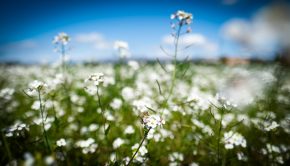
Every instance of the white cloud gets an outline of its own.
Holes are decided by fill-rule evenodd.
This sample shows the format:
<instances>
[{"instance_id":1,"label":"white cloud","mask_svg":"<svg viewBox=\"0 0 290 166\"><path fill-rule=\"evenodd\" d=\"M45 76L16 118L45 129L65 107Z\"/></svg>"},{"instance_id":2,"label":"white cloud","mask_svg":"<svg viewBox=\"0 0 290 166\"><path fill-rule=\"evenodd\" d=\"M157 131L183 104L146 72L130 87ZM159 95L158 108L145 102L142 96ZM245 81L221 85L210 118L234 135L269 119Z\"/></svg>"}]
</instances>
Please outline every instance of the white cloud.
<instances>
[{"instance_id":1,"label":"white cloud","mask_svg":"<svg viewBox=\"0 0 290 166\"><path fill-rule=\"evenodd\" d=\"M186 34L188 35L181 36L180 39L179 44L184 46L195 45L204 45L206 43L206 39L203 35L199 34ZM164 36L162 40L164 44L171 45L175 44L174 43L174 38L170 35L166 35L168 36Z\"/></svg>"},{"instance_id":2,"label":"white cloud","mask_svg":"<svg viewBox=\"0 0 290 166\"><path fill-rule=\"evenodd\" d=\"M232 40L239 44L242 48L246 49L253 55L264 56L262 57L273 55L279 51L290 47L290 7L287 5L276 4L271 6L264 8L254 15L254 17L250 20L237 19L233 19L224 24L222 31L226 39Z\"/></svg>"},{"instance_id":3,"label":"white cloud","mask_svg":"<svg viewBox=\"0 0 290 166\"><path fill-rule=\"evenodd\" d=\"M37 46L37 42L33 41L35 40L28 39L26 40L24 40L11 43L7 44L3 46L2 47L2 48L7 49L29 49L36 48Z\"/></svg>"},{"instance_id":4,"label":"white cloud","mask_svg":"<svg viewBox=\"0 0 290 166\"><path fill-rule=\"evenodd\" d=\"M182 51L182 48L189 47L187 50L188 53L184 53L190 56L202 56L202 58L216 58L216 57L218 54L218 50L219 48L217 44L207 39L204 35L196 33L192 33L194 34L187 34L180 37L179 46ZM164 45L168 50L171 46L172 49L174 43L174 39L172 36L168 35L162 38L162 45ZM158 52L159 54L161 53L159 52Z\"/></svg>"},{"instance_id":5,"label":"white cloud","mask_svg":"<svg viewBox=\"0 0 290 166\"><path fill-rule=\"evenodd\" d=\"M110 49L112 45L112 44L105 39L102 34L96 32L93 32L89 33L84 33L76 35L75 40L76 42L86 44L90 44L96 49Z\"/></svg>"},{"instance_id":6,"label":"white cloud","mask_svg":"<svg viewBox=\"0 0 290 166\"><path fill-rule=\"evenodd\" d=\"M18 43L19 47L24 48L34 48L38 45L37 44L35 41L31 40L24 40L26 41L22 41Z\"/></svg>"}]
</instances>

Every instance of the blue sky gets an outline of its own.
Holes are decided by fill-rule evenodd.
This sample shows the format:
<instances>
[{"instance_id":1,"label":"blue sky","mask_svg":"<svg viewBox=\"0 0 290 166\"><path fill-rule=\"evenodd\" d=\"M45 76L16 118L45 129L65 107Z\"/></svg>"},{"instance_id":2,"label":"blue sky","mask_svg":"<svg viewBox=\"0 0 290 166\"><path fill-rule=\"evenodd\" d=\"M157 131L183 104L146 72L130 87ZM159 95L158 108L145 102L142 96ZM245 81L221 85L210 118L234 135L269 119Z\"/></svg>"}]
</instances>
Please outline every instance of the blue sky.
<instances>
[{"instance_id":1,"label":"blue sky","mask_svg":"<svg viewBox=\"0 0 290 166\"><path fill-rule=\"evenodd\" d=\"M170 26L170 15L177 10L184 10L193 14L194 18L192 26L192 36L194 40L198 36L204 39L203 43L187 52L192 58L205 56L206 57L218 57L222 55L237 56L242 56L243 50L238 44L233 41L224 38L221 32L226 23L237 18L248 21L262 8L273 2L269 0L161 0L143 1L139 0L131 1L112 1L108 0L100 1L88 1L74 0L70 1L52 0L48 1L14 0L2 0L0 8L0 21L1 25L0 34L0 61L18 61L27 63L42 62L52 62L57 60L59 55L53 51L54 48L51 42L54 36L60 32L67 32L71 37L70 50L68 54L72 60L76 61L87 60L99 60L112 59L117 58L112 47L114 40L123 40L128 42L132 54L132 58L150 58L163 57L159 47L160 45L164 45L164 38L172 32ZM80 36L87 37L92 40L84 41L79 41ZM207 52L210 48L211 52Z\"/></svg>"}]
</instances>

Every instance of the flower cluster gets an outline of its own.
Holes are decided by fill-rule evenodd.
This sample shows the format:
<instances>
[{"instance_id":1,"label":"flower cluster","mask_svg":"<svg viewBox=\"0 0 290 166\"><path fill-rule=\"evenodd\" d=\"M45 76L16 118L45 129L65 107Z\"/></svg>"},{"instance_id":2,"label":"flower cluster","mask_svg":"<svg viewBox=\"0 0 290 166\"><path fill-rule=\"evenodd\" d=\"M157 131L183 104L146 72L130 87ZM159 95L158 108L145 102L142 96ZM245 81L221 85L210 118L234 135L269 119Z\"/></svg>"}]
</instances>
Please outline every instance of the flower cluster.
<instances>
[{"instance_id":1,"label":"flower cluster","mask_svg":"<svg viewBox=\"0 0 290 166\"><path fill-rule=\"evenodd\" d=\"M156 115L143 114L142 120L142 124L143 124L145 128L149 129L153 129L157 127L158 126L163 126L161 125L165 124L165 122L160 116Z\"/></svg>"},{"instance_id":2,"label":"flower cluster","mask_svg":"<svg viewBox=\"0 0 290 166\"><path fill-rule=\"evenodd\" d=\"M227 149L233 149L235 145L236 146L241 146L245 148L247 144L246 141L242 135L238 133L235 133L231 131L224 133L224 137L225 147Z\"/></svg>"},{"instance_id":3,"label":"flower cluster","mask_svg":"<svg viewBox=\"0 0 290 166\"><path fill-rule=\"evenodd\" d=\"M114 49L117 50L120 57L121 58L128 58L130 55L129 46L127 42L123 41L115 41L114 45Z\"/></svg>"},{"instance_id":4,"label":"flower cluster","mask_svg":"<svg viewBox=\"0 0 290 166\"><path fill-rule=\"evenodd\" d=\"M182 153L176 152L172 152L174 153L169 154L169 158L168 156L170 163L169 165L171 166L172 164L172 166L176 165L180 165L178 164L184 160L184 157Z\"/></svg>"},{"instance_id":5,"label":"flower cluster","mask_svg":"<svg viewBox=\"0 0 290 166\"><path fill-rule=\"evenodd\" d=\"M46 83L36 80L35 80L29 84L29 87L26 92L29 96L35 96L39 93L41 93L45 92L45 91L47 88L48 87Z\"/></svg>"},{"instance_id":6,"label":"flower cluster","mask_svg":"<svg viewBox=\"0 0 290 166\"><path fill-rule=\"evenodd\" d=\"M1 99L10 100L11 99L13 94L14 94L15 90L10 88L3 88L5 89L1 89L0 92L0 97Z\"/></svg>"},{"instance_id":7,"label":"flower cluster","mask_svg":"<svg viewBox=\"0 0 290 166\"><path fill-rule=\"evenodd\" d=\"M81 140L77 142L76 143L76 147L78 147L82 148L82 153L86 154L91 153L93 153L97 150L95 149L99 146L94 142L96 141L92 138L90 138L86 140Z\"/></svg>"},{"instance_id":8,"label":"flower cluster","mask_svg":"<svg viewBox=\"0 0 290 166\"><path fill-rule=\"evenodd\" d=\"M193 17L191 13L188 13L184 11L180 10L179 10L170 16L171 20L173 20L172 24L171 22L171 28L175 30L177 27L178 25L179 27L179 28L184 25L187 25L188 26L186 32L189 33L191 32L190 23L191 25ZM174 21L176 22L178 23L174 23Z\"/></svg>"},{"instance_id":9,"label":"flower cluster","mask_svg":"<svg viewBox=\"0 0 290 166\"><path fill-rule=\"evenodd\" d=\"M7 129L5 136L7 137L18 136L23 135L24 133L24 131L28 131L29 129L29 128L26 124L22 123L21 124L17 123Z\"/></svg>"},{"instance_id":10,"label":"flower cluster","mask_svg":"<svg viewBox=\"0 0 290 166\"><path fill-rule=\"evenodd\" d=\"M70 40L70 37L68 36L69 35L63 32L60 33L54 37L53 42L51 43L56 44L58 44L67 45Z\"/></svg>"},{"instance_id":11,"label":"flower cluster","mask_svg":"<svg viewBox=\"0 0 290 166\"><path fill-rule=\"evenodd\" d=\"M104 81L104 74L102 73L98 73L90 75L88 79L85 81L90 81L96 86L97 86L101 85Z\"/></svg>"},{"instance_id":12,"label":"flower cluster","mask_svg":"<svg viewBox=\"0 0 290 166\"><path fill-rule=\"evenodd\" d=\"M126 142L122 139L120 138L118 138L114 140L113 144L113 148L116 149L118 148Z\"/></svg>"},{"instance_id":13,"label":"flower cluster","mask_svg":"<svg viewBox=\"0 0 290 166\"><path fill-rule=\"evenodd\" d=\"M222 104L220 105L226 109L236 108L238 106L225 98L225 97L218 94L216 94L216 98L219 103L220 104Z\"/></svg>"},{"instance_id":14,"label":"flower cluster","mask_svg":"<svg viewBox=\"0 0 290 166\"><path fill-rule=\"evenodd\" d=\"M85 80L85 89L89 94L94 95L97 93L98 89L98 87L102 85L104 81L104 74L102 73L98 73L90 75L88 79Z\"/></svg>"},{"instance_id":15,"label":"flower cluster","mask_svg":"<svg viewBox=\"0 0 290 166\"><path fill-rule=\"evenodd\" d=\"M61 147L66 146L66 140L63 138L62 138L58 140L57 139L56 143L58 147Z\"/></svg>"},{"instance_id":16,"label":"flower cluster","mask_svg":"<svg viewBox=\"0 0 290 166\"><path fill-rule=\"evenodd\" d=\"M271 123L269 122L265 122L264 124L264 128L266 131L270 131L275 129L276 128L280 126L279 123L278 125L276 121L272 121Z\"/></svg>"}]
</instances>

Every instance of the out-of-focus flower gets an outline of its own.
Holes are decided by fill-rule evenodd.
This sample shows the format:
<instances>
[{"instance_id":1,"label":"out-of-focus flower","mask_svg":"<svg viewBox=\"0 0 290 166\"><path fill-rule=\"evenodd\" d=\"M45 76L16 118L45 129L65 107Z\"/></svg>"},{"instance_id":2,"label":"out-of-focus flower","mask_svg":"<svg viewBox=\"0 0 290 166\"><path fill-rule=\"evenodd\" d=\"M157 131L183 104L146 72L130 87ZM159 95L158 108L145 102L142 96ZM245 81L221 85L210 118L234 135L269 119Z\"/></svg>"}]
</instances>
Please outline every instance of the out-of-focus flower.
<instances>
[{"instance_id":1,"label":"out-of-focus flower","mask_svg":"<svg viewBox=\"0 0 290 166\"><path fill-rule=\"evenodd\" d=\"M126 134L133 134L135 132L134 128L130 125L131 126L127 126L124 132Z\"/></svg>"},{"instance_id":2,"label":"out-of-focus flower","mask_svg":"<svg viewBox=\"0 0 290 166\"><path fill-rule=\"evenodd\" d=\"M114 140L113 144L113 148L116 149L118 148L126 142L122 139L120 138L118 138Z\"/></svg>"},{"instance_id":3,"label":"out-of-focus flower","mask_svg":"<svg viewBox=\"0 0 290 166\"><path fill-rule=\"evenodd\" d=\"M116 98L114 99L113 100L110 104L111 107L115 110L117 110L121 108L122 104L123 103L121 99Z\"/></svg>"},{"instance_id":4,"label":"out-of-focus flower","mask_svg":"<svg viewBox=\"0 0 290 166\"><path fill-rule=\"evenodd\" d=\"M134 99L135 97L135 92L133 88L129 87L124 87L121 92L122 96L123 97L125 101L129 101Z\"/></svg>"},{"instance_id":5,"label":"out-of-focus flower","mask_svg":"<svg viewBox=\"0 0 290 166\"><path fill-rule=\"evenodd\" d=\"M10 88L3 88L5 89L1 89L0 92L0 98L2 98L6 100L10 100L12 98L12 94L13 95L15 90Z\"/></svg>"},{"instance_id":6,"label":"out-of-focus flower","mask_svg":"<svg viewBox=\"0 0 290 166\"><path fill-rule=\"evenodd\" d=\"M246 155L245 157L245 154L242 152L238 152L237 155L238 160L245 161L249 160L248 159Z\"/></svg>"},{"instance_id":7,"label":"out-of-focus flower","mask_svg":"<svg viewBox=\"0 0 290 166\"><path fill-rule=\"evenodd\" d=\"M83 149L82 150L82 151L84 154L93 153L95 152L97 147L98 147L98 144L96 144L94 139L92 138L90 138L86 140L81 140L76 142L76 146Z\"/></svg>"},{"instance_id":8,"label":"out-of-focus flower","mask_svg":"<svg viewBox=\"0 0 290 166\"><path fill-rule=\"evenodd\" d=\"M121 49L119 48L124 49L129 49L129 46L127 42L123 41L115 41L114 45L114 49Z\"/></svg>"},{"instance_id":9,"label":"out-of-focus flower","mask_svg":"<svg viewBox=\"0 0 290 166\"><path fill-rule=\"evenodd\" d=\"M60 147L66 146L66 142L64 138L62 138L57 141L56 142L57 146Z\"/></svg>"},{"instance_id":10,"label":"out-of-focus flower","mask_svg":"<svg viewBox=\"0 0 290 166\"><path fill-rule=\"evenodd\" d=\"M130 60L128 63L129 66L134 70L138 70L140 66L138 62L136 61Z\"/></svg>"},{"instance_id":11,"label":"out-of-focus flower","mask_svg":"<svg viewBox=\"0 0 290 166\"><path fill-rule=\"evenodd\" d=\"M171 162L178 161L183 161L184 159L184 157L182 153L176 152L172 152L174 153L169 154L169 159Z\"/></svg>"},{"instance_id":12,"label":"out-of-focus flower","mask_svg":"<svg viewBox=\"0 0 290 166\"><path fill-rule=\"evenodd\" d=\"M148 151L144 145L142 145L139 150L136 156L137 157L139 155L144 156L147 152L148 154ZM137 142L132 148L133 152L135 152L139 146L139 145Z\"/></svg>"},{"instance_id":13,"label":"out-of-focus flower","mask_svg":"<svg viewBox=\"0 0 290 166\"><path fill-rule=\"evenodd\" d=\"M70 40L70 37L68 36L69 35L63 32L60 33L54 37L53 42L51 43L56 44L60 44L67 45Z\"/></svg>"},{"instance_id":14,"label":"out-of-focus flower","mask_svg":"<svg viewBox=\"0 0 290 166\"><path fill-rule=\"evenodd\" d=\"M48 165L53 165L55 162L55 158L51 156L48 156L44 158L45 164Z\"/></svg>"},{"instance_id":15,"label":"out-of-focus flower","mask_svg":"<svg viewBox=\"0 0 290 166\"><path fill-rule=\"evenodd\" d=\"M6 129L6 133L5 135L6 137L19 136L24 134L25 132L23 131L29 131L29 126L25 125L27 124L21 123L15 123L15 124Z\"/></svg>"},{"instance_id":16,"label":"out-of-focus flower","mask_svg":"<svg viewBox=\"0 0 290 166\"><path fill-rule=\"evenodd\" d=\"M27 151L24 155L24 160L25 158L24 165L25 166L33 166L35 161L35 160L32 154L28 152Z\"/></svg>"},{"instance_id":17,"label":"out-of-focus flower","mask_svg":"<svg viewBox=\"0 0 290 166\"><path fill-rule=\"evenodd\" d=\"M141 112L146 112L148 111L148 107L150 107L151 109L152 105L152 99L151 99L147 97L143 97L143 98L136 100L133 101L132 104L134 106L134 110Z\"/></svg>"},{"instance_id":18,"label":"out-of-focus flower","mask_svg":"<svg viewBox=\"0 0 290 166\"><path fill-rule=\"evenodd\" d=\"M225 147L227 149L233 149L235 145L236 146L241 146L245 148L247 144L246 141L242 135L238 133L235 133L231 131L224 133L224 137Z\"/></svg>"},{"instance_id":19,"label":"out-of-focus flower","mask_svg":"<svg viewBox=\"0 0 290 166\"><path fill-rule=\"evenodd\" d=\"M266 123L268 122L264 123L264 126L266 131L270 131L280 126L279 123L278 125L276 121L272 121L272 123Z\"/></svg>"},{"instance_id":20,"label":"out-of-focus flower","mask_svg":"<svg viewBox=\"0 0 290 166\"><path fill-rule=\"evenodd\" d=\"M114 49L117 50L120 57L121 58L126 58L130 57L131 54L129 50L129 46L127 42L123 41L115 41L114 45Z\"/></svg>"},{"instance_id":21,"label":"out-of-focus flower","mask_svg":"<svg viewBox=\"0 0 290 166\"><path fill-rule=\"evenodd\" d=\"M216 98L218 102L223 106L221 107L227 108L225 109L236 108L237 106L237 105L228 100L224 97L219 95L220 94L216 94Z\"/></svg>"}]
</instances>

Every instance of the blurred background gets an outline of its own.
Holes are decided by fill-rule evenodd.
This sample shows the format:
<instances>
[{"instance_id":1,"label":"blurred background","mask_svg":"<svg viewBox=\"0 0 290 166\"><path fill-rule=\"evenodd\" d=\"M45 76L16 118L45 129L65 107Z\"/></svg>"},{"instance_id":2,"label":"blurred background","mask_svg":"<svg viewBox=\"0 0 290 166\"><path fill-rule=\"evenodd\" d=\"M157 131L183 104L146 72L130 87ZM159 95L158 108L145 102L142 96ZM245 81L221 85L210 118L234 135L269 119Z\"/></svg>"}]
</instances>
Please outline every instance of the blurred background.
<instances>
[{"instance_id":1,"label":"blurred background","mask_svg":"<svg viewBox=\"0 0 290 166\"><path fill-rule=\"evenodd\" d=\"M66 32L71 38L68 54L70 61L76 63L90 61L101 62L119 60L113 47L115 41L120 40L128 42L131 54L131 59L142 60L154 60L158 58L165 61L170 58L159 48L162 46L169 51L172 45L170 21L170 15L178 10L182 10L192 13L194 17L192 27L192 32L181 40L180 46L193 45L181 54L180 58L187 56L193 60L200 60L215 61L221 59L229 64L242 63L248 63L253 60L261 62L279 60L289 64L290 40L290 2L285 0L175 0L129 1L125 0L119 1L103 0L105 1L79 0L66 1L56 0L45 1L19 0L2 0L0 7L0 63L53 63L59 59L59 54L55 53L52 41L54 36L61 32Z\"/></svg>"}]
</instances>

